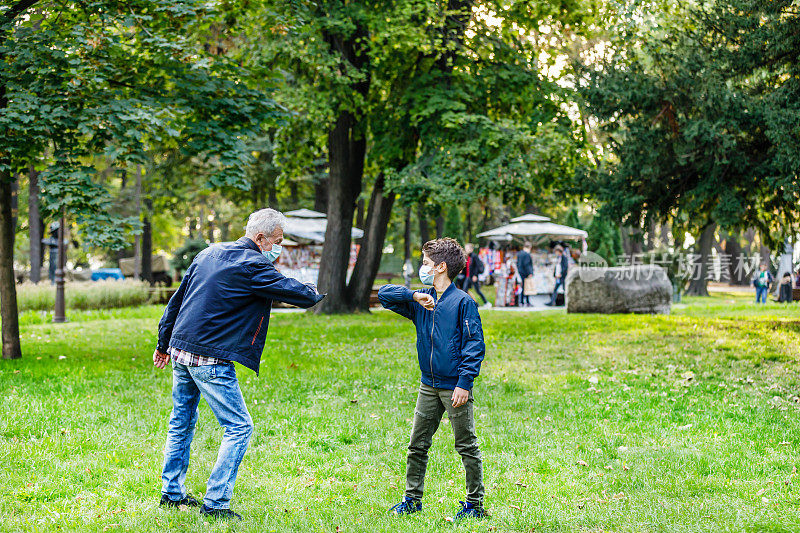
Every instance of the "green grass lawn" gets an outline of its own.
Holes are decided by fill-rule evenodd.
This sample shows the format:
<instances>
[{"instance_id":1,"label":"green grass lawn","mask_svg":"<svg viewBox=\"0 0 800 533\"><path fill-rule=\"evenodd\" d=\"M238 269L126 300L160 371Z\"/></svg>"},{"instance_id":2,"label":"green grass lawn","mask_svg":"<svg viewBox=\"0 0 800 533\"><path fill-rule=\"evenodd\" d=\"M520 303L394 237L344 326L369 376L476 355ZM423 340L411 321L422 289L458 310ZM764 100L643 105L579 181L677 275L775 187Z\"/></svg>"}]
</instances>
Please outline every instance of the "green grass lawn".
<instances>
[{"instance_id":1,"label":"green grass lawn","mask_svg":"<svg viewBox=\"0 0 800 533\"><path fill-rule=\"evenodd\" d=\"M407 442L418 380L412 324L388 312L345 317L274 314L259 376L237 367L256 430L239 473L233 507L246 517L241 524L205 523L195 512L159 510L161 460L171 402L169 372L153 369L151 359L161 307L70 313L71 323L53 326L47 314L29 313L22 317L23 360L0 362L0 531L295 531L299 532L544 531L674 532L679 531L800 531L800 476L795 475L800 449L800 417L798 411L800 306L753 305L749 295L719 294L707 299L685 299L670 316L567 315L560 311L529 313L482 311L488 354L475 388L477 424L484 460L490 520L454 525L446 521L464 494L463 472L446 422L439 428L431 452L423 514L396 521L385 510L402 496ZM196 495L202 494L223 431L202 402L187 487Z\"/></svg>"}]
</instances>

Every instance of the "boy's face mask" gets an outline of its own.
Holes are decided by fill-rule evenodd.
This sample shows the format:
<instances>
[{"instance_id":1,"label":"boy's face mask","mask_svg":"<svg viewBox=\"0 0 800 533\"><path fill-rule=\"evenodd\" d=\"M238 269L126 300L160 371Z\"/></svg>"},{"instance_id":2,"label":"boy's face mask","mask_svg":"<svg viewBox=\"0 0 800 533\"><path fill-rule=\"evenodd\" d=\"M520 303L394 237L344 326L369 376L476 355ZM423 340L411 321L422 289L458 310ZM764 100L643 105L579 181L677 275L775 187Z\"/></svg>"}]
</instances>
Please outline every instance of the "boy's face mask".
<instances>
[{"instance_id":1,"label":"boy's face mask","mask_svg":"<svg viewBox=\"0 0 800 533\"><path fill-rule=\"evenodd\" d=\"M431 266L422 265L419 270L419 275L421 282L425 285L432 285L434 280L434 276L433 267Z\"/></svg>"}]
</instances>

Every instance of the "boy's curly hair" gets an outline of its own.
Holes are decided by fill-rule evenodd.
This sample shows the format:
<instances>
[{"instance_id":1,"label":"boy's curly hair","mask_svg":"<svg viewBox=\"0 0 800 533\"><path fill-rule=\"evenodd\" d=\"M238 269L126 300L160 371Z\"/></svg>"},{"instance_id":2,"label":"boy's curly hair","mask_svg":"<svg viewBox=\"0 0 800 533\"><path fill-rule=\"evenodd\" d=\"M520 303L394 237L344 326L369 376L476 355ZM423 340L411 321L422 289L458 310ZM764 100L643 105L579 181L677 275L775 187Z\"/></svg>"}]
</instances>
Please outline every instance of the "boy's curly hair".
<instances>
[{"instance_id":1,"label":"boy's curly hair","mask_svg":"<svg viewBox=\"0 0 800 533\"><path fill-rule=\"evenodd\" d=\"M466 255L465 251L462 247L455 239L449 238L442 238L429 241L423 245L422 250L436 265L444 261L447 266L447 272L448 278L452 281L466 267Z\"/></svg>"}]
</instances>

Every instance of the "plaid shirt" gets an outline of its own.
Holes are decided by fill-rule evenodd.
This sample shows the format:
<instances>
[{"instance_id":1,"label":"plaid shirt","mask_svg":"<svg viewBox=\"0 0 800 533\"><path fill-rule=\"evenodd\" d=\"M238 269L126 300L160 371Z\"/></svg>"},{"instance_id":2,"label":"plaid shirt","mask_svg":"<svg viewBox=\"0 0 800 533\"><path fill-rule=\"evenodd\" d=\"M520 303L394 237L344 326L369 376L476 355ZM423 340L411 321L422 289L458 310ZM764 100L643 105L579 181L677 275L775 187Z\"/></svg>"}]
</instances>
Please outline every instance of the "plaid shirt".
<instances>
[{"instance_id":1,"label":"plaid shirt","mask_svg":"<svg viewBox=\"0 0 800 533\"><path fill-rule=\"evenodd\" d=\"M219 364L223 361L217 358L193 354L173 347L169 347L167 353L172 357L174 362L187 366L199 366Z\"/></svg>"}]
</instances>

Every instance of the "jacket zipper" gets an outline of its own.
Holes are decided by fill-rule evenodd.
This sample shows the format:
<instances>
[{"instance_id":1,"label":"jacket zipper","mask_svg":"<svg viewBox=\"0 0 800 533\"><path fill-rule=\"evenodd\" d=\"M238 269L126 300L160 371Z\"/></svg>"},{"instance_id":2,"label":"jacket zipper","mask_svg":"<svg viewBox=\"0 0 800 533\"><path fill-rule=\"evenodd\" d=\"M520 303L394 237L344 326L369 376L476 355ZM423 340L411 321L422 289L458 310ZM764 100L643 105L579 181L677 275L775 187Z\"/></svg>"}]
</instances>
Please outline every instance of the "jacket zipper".
<instances>
[{"instance_id":1,"label":"jacket zipper","mask_svg":"<svg viewBox=\"0 0 800 533\"><path fill-rule=\"evenodd\" d=\"M435 388L435 378L433 370L432 363L434 352L433 336L433 332L435 325L435 317L436 305L439 302L436 302L433 312L432 322L431 337L431 349L430 364L432 383Z\"/></svg>"},{"instance_id":2,"label":"jacket zipper","mask_svg":"<svg viewBox=\"0 0 800 533\"><path fill-rule=\"evenodd\" d=\"M255 333L251 342L251 346L254 345L256 338L259 332L263 322L264 316L262 315L259 325Z\"/></svg>"}]
</instances>

